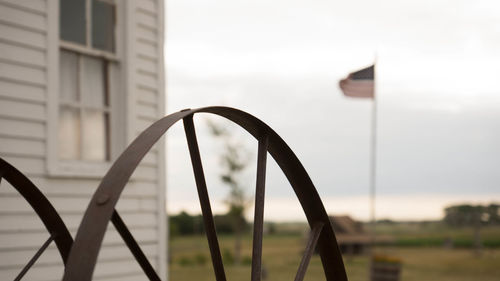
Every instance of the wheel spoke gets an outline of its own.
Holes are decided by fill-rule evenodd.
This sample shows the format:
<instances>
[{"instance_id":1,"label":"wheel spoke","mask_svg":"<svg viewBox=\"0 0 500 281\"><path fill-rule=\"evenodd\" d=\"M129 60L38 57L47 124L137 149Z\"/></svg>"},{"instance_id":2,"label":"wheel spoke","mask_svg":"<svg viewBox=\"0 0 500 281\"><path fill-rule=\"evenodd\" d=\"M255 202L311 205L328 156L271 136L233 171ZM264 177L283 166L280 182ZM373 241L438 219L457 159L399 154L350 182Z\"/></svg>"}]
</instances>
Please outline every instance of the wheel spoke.
<instances>
[{"instance_id":1,"label":"wheel spoke","mask_svg":"<svg viewBox=\"0 0 500 281\"><path fill-rule=\"evenodd\" d=\"M55 238L55 235L51 235L44 243L41 247L30 260L21 271L14 280L14 281L18 281L22 279L22 278L27 272L34 264L38 259L51 243Z\"/></svg>"},{"instance_id":2,"label":"wheel spoke","mask_svg":"<svg viewBox=\"0 0 500 281\"><path fill-rule=\"evenodd\" d=\"M183 118L184 127L191 159L194 174L203 217L204 224L214 269L217 281L225 281L226 279L219 245L215 228L215 225L211 208L204 174L198 145L192 115Z\"/></svg>"},{"instance_id":3,"label":"wheel spoke","mask_svg":"<svg viewBox=\"0 0 500 281\"><path fill-rule=\"evenodd\" d=\"M264 202L265 194L266 165L267 157L268 137L266 136L259 141L258 146L257 168L255 200L254 226L253 233L253 243L252 262L251 281L261 281L262 252L263 228Z\"/></svg>"},{"instance_id":4,"label":"wheel spoke","mask_svg":"<svg viewBox=\"0 0 500 281\"><path fill-rule=\"evenodd\" d=\"M116 229L124 241L143 270L147 277L151 280L159 281L161 280L152 266L149 262L146 256L121 218L116 209L113 214L111 219Z\"/></svg>"},{"instance_id":5,"label":"wheel spoke","mask_svg":"<svg viewBox=\"0 0 500 281\"><path fill-rule=\"evenodd\" d=\"M303 256L296 275L295 280L296 281L303 281L308 266L312 255L316 247L317 242L324 225L321 221L318 223L314 224L313 228L311 231Z\"/></svg>"}]
</instances>

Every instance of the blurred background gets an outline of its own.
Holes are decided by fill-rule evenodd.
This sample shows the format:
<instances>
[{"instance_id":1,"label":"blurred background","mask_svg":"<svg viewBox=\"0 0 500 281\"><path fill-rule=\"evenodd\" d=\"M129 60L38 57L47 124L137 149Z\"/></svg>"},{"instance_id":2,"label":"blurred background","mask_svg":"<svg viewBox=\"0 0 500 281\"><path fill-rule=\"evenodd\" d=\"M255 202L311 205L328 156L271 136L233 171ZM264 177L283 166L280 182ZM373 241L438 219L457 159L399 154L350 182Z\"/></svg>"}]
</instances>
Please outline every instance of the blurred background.
<instances>
[{"instance_id":1,"label":"blurred background","mask_svg":"<svg viewBox=\"0 0 500 281\"><path fill-rule=\"evenodd\" d=\"M500 86L498 79L500 72L500 5L494 1L251 1L169 1L166 6L166 32L167 112L212 105L221 105L239 108L256 116L268 124L289 144L309 173L329 214L337 217L337 224L363 225L362 235L371 235L373 230L370 224L370 184L373 102L377 103L375 202L376 235L379 241L375 250L402 263L402 279L498 280L500 273L494 264L499 262L500 228L498 224L500 193ZM200 212L183 129L179 126L169 133L167 141L167 208L170 218L171 278L180 280L210 256L196 252L199 246L188 249L198 235L187 236L180 230L183 220L195 226ZM228 172L223 162L231 149L242 151L234 157L244 163L245 169L233 172L247 201L251 202L255 188L256 142L239 128L222 119L199 115L195 119L199 132L200 146L213 209L222 217L229 214L230 187L220 177ZM291 188L275 163L269 159L266 192L265 219L274 234L269 236L272 245L283 244L284 252L268 258L268 279L281 280L281 271L288 271L292 279L294 270L273 269L287 267L288 261L275 262L293 256L291 264L299 260L306 228L305 217ZM343 95L337 83L350 73L375 63L375 99L353 99ZM346 254L346 265L351 280L367 280L369 256ZM233 230L229 227L227 239L222 240L228 255L233 255ZM253 204L246 202L244 216L248 224L252 224ZM250 227L243 248L242 261L250 252ZM323 277L314 273L319 266L319 260L313 260L308 278ZM248 270L240 260L230 274ZM226 130L223 136L213 136L213 126ZM295 256L285 252L295 247L298 251ZM200 225L189 230L198 233Z\"/></svg>"},{"instance_id":2,"label":"blurred background","mask_svg":"<svg viewBox=\"0 0 500 281\"><path fill-rule=\"evenodd\" d=\"M233 0L0 0L0 157L23 172L51 202L74 238L96 188L115 160L137 136L159 118L183 109L217 105L241 109L261 119L284 139L303 164L318 191L334 228L349 280L500 280L500 18L500 4L493 0L383 0L379 1L299 0L249 1ZM149 151L135 169L116 208L162 280L215 280L214 276L183 126L178 123ZM251 275L252 237L258 142L240 127L214 115L196 114L194 121L228 280L249 279ZM53 242L33 265L29 260L54 237L39 218L51 217L43 210L39 216L32 208L41 198L21 195L7 175L0 183L0 280L19 280L27 261L32 267L23 280L61 280L65 266ZM291 280L295 275L310 235L303 209L283 173L271 157L267 157L262 280ZM146 280L146 276L114 227L109 225L100 249L93 280ZM325 280L320 257L314 253L305 280ZM361 69L374 69L359 80Z\"/></svg>"}]
</instances>

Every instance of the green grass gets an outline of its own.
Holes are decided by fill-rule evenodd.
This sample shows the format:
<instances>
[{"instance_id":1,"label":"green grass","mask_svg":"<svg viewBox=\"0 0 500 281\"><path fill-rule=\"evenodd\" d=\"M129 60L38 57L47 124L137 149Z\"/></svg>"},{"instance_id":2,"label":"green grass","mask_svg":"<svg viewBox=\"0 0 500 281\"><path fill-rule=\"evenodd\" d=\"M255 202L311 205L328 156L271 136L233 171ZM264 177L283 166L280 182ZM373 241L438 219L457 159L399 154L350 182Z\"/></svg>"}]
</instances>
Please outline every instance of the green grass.
<instances>
[{"instance_id":1,"label":"green grass","mask_svg":"<svg viewBox=\"0 0 500 281\"><path fill-rule=\"evenodd\" d=\"M435 247L439 247L443 245L447 239L451 239L455 247L462 248L469 248L473 247L474 243L473 239L474 235L474 231L472 227L451 227L438 222L430 222L426 223L398 223L394 224L380 223L376 225L376 231L378 235L390 236L394 238L394 245L404 247L408 246L413 247L431 246ZM490 248L496 248L500 247L500 226L486 226L481 228L481 238L483 246Z\"/></svg>"},{"instance_id":2,"label":"green grass","mask_svg":"<svg viewBox=\"0 0 500 281\"><path fill-rule=\"evenodd\" d=\"M377 253L393 256L401 259L403 264L402 275L404 281L420 280L465 281L481 280L486 281L500 280L500 249L484 249L481 255L477 256L472 249L445 249L441 247L383 247L377 249ZM207 243L205 237L199 236L176 237L170 241L170 255L171 261L169 267L171 281L204 280L215 280ZM263 263L268 273L268 280L278 281L283 280L293 280L296 271L300 261L305 241L302 235L289 235L269 235L264 237L263 258ZM354 256L343 258L350 281L367 280L368 274L368 256ZM251 267L248 263L244 265L225 265L227 280L249 280ZM321 263L318 256L313 256L305 280L325 280ZM222 252L233 250L234 238L230 236L223 236L219 238ZM251 236L246 236L243 240L243 257L249 258L251 254Z\"/></svg>"}]
</instances>

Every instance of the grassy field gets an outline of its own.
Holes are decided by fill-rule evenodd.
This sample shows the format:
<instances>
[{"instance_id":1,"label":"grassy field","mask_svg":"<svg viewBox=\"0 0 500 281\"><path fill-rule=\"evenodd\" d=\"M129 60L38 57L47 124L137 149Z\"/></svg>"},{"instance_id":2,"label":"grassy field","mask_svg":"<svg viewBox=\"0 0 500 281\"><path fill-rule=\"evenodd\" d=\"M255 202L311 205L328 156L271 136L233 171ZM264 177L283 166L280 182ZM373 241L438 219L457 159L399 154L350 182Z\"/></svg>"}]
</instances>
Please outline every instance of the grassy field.
<instances>
[{"instance_id":1,"label":"grassy field","mask_svg":"<svg viewBox=\"0 0 500 281\"><path fill-rule=\"evenodd\" d=\"M408 281L417 280L470 281L477 280L490 281L500 281L500 249L484 249L479 257L473 250L464 248L446 249L439 247L421 247L383 247L376 249L377 253L398 257L403 262L402 280ZM215 280L212 267L206 239L201 236L190 236L186 237L175 237L170 242L170 280L176 281L193 280ZM264 237L263 262L267 272L267 280L293 280L299 263L304 246L304 238L301 234L291 235L268 235ZM241 265L225 265L226 273L228 280L250 280L251 236L243 238L243 261ZM368 276L368 256L346 257L343 258L350 281L367 280ZM312 259L305 280L325 280L319 256ZM234 238L230 236L223 236L219 238L224 260L230 264L231 258L230 252L233 248Z\"/></svg>"},{"instance_id":2,"label":"grassy field","mask_svg":"<svg viewBox=\"0 0 500 281\"><path fill-rule=\"evenodd\" d=\"M473 243L474 231L472 227L450 227L438 222L414 223L378 223L376 229L377 235L387 235L393 237L395 245L400 246L428 246L438 247L443 245L446 239L451 239L456 248L473 247ZM480 231L482 243L486 248L500 248L500 226L483 226Z\"/></svg>"}]
</instances>

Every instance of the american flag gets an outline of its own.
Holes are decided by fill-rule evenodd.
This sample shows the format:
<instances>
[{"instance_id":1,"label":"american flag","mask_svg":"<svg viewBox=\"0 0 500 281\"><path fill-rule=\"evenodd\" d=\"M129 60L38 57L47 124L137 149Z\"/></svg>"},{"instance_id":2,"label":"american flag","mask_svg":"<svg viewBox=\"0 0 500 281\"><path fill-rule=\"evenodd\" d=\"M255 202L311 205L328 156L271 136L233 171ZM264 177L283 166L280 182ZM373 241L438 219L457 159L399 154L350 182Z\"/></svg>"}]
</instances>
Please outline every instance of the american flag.
<instances>
[{"instance_id":1,"label":"american flag","mask_svg":"<svg viewBox=\"0 0 500 281\"><path fill-rule=\"evenodd\" d=\"M374 70L375 64L355 72L349 74L346 78L339 81L339 85L344 94L349 97L362 98L375 98L375 92L374 77L375 75Z\"/></svg>"}]
</instances>

